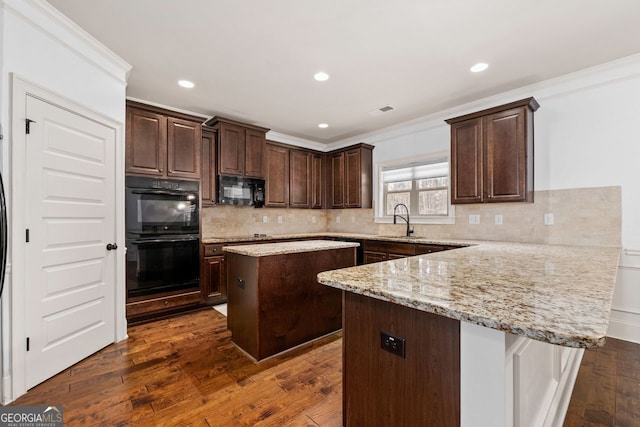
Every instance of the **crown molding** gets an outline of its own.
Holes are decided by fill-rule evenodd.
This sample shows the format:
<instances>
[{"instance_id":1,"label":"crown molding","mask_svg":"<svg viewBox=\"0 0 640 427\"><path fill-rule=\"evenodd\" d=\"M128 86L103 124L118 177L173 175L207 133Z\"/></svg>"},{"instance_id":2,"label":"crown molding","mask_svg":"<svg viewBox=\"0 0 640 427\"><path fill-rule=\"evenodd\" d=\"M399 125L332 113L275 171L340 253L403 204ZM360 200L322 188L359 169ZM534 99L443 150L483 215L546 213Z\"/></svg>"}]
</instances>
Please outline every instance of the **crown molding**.
<instances>
[{"instance_id":1,"label":"crown molding","mask_svg":"<svg viewBox=\"0 0 640 427\"><path fill-rule=\"evenodd\" d=\"M5 10L29 23L39 31L45 33L51 38L66 46L89 63L101 69L116 80L126 84L132 66L113 52L44 0L0 0L0 6Z\"/></svg>"}]
</instances>

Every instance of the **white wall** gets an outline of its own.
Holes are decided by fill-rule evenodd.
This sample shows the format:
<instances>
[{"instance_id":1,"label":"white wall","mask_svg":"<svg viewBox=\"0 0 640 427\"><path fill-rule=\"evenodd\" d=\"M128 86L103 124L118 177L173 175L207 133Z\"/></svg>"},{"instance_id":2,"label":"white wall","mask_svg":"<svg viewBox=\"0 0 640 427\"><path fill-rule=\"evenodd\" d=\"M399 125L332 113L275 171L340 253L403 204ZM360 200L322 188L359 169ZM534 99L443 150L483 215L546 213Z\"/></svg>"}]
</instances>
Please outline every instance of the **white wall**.
<instances>
[{"instance_id":1,"label":"white wall","mask_svg":"<svg viewBox=\"0 0 640 427\"><path fill-rule=\"evenodd\" d=\"M15 179L20 179L19 167L13 168L10 162L12 131L19 132L25 128L11 129L11 98L12 74L86 108L120 125L120 130L124 131L125 113L125 93L127 76L131 67L42 0L0 0L0 17L1 41L0 62L1 67L0 85L0 116L4 133L1 147L2 161L2 173L5 180L8 204L12 201L11 187ZM9 257L7 276L2 301L2 402L12 400L9 374L11 369L9 357L11 338L11 260ZM126 325L123 304L122 311L119 336L126 337ZM118 160L123 172L124 158L123 146L116 149L121 155ZM118 284L124 294L124 272ZM117 138L124 144L124 133ZM124 229L122 235L118 237L124 242Z\"/></svg>"},{"instance_id":2,"label":"white wall","mask_svg":"<svg viewBox=\"0 0 640 427\"><path fill-rule=\"evenodd\" d=\"M437 151L449 150L450 137L449 128L444 119L491 107L531 96L538 100L541 108L534 114L535 130L535 190L548 190L616 186L622 186L622 253L609 335L640 343L640 220L640 96L640 54L593 68L475 102L432 115L422 120L358 138L342 141L335 145L344 146L357 141L376 145L373 153L374 163L415 157ZM374 179L374 195L378 195L377 179Z\"/></svg>"}]
</instances>

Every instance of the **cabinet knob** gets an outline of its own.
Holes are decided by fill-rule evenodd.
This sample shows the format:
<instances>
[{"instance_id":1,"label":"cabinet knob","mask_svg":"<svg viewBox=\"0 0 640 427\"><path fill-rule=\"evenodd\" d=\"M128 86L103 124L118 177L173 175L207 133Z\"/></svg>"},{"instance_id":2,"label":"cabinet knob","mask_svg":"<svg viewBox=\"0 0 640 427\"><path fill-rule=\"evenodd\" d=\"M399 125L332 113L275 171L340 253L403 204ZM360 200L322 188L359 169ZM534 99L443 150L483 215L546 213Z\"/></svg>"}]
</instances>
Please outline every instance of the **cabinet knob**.
<instances>
[{"instance_id":1,"label":"cabinet knob","mask_svg":"<svg viewBox=\"0 0 640 427\"><path fill-rule=\"evenodd\" d=\"M169 302L165 300L164 303L165 307L166 306L170 303Z\"/></svg>"}]
</instances>

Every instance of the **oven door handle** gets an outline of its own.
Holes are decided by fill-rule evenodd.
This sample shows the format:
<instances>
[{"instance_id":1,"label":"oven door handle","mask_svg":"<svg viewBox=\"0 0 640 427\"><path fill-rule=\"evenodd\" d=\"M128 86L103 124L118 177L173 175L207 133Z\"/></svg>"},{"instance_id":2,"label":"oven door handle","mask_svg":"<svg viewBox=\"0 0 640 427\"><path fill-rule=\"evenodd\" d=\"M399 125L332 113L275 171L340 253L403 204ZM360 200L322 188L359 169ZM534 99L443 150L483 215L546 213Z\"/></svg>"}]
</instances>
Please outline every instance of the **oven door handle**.
<instances>
[{"instance_id":1,"label":"oven door handle","mask_svg":"<svg viewBox=\"0 0 640 427\"><path fill-rule=\"evenodd\" d=\"M196 237L187 237L189 238L167 239L138 239L132 240L133 245L134 244L138 244L157 243L176 243L183 242L196 241L200 238Z\"/></svg>"},{"instance_id":2,"label":"oven door handle","mask_svg":"<svg viewBox=\"0 0 640 427\"><path fill-rule=\"evenodd\" d=\"M193 194L193 192L185 191L184 192L180 191L157 190L132 190L131 192L134 194L142 194L161 195L182 196L186 196L190 194Z\"/></svg>"}]
</instances>

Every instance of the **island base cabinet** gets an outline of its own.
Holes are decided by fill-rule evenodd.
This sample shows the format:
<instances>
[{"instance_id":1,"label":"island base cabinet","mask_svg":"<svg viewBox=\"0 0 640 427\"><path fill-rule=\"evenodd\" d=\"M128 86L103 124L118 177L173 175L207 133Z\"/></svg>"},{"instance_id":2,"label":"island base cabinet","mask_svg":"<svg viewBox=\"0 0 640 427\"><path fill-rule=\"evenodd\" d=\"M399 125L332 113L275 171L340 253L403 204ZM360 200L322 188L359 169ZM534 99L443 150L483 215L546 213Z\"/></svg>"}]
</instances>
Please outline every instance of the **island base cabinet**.
<instances>
[{"instance_id":1,"label":"island base cabinet","mask_svg":"<svg viewBox=\"0 0 640 427\"><path fill-rule=\"evenodd\" d=\"M356 262L355 248L341 248L310 253L296 253L259 257L255 257L232 253L226 254L228 294L228 327L232 334L232 341L257 361L261 360L338 330L342 328L342 294L340 290L322 285L317 282L317 274L324 271L354 266Z\"/></svg>"},{"instance_id":2,"label":"island base cabinet","mask_svg":"<svg viewBox=\"0 0 640 427\"><path fill-rule=\"evenodd\" d=\"M344 360L343 373L343 425L348 427L365 426L371 427L406 426L460 426L460 322L455 320L349 292L344 293L343 329ZM405 358L382 349L381 333L386 333L405 340Z\"/></svg>"}]
</instances>

